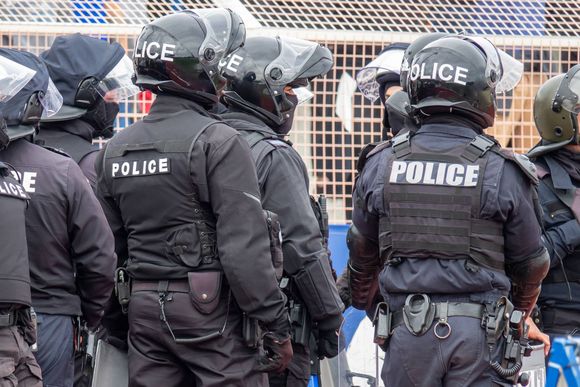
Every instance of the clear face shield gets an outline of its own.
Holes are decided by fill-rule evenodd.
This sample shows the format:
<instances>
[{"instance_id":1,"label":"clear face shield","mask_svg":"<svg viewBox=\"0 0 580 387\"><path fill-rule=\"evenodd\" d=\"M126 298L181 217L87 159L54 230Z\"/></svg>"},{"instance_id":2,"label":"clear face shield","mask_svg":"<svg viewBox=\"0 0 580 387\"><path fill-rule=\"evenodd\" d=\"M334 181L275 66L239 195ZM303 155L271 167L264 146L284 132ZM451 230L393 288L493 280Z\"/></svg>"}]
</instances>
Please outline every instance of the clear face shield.
<instances>
[{"instance_id":1,"label":"clear face shield","mask_svg":"<svg viewBox=\"0 0 580 387\"><path fill-rule=\"evenodd\" d=\"M36 73L37 72L25 66L15 62L0 55L0 103L6 102L15 95L33 78Z\"/></svg>"},{"instance_id":2,"label":"clear face shield","mask_svg":"<svg viewBox=\"0 0 580 387\"><path fill-rule=\"evenodd\" d=\"M275 86L281 86L290 84L302 73L303 69L317 49L318 44L310 41L288 38L278 37L281 47L279 56L270 63L265 69L265 77L270 85Z\"/></svg>"},{"instance_id":3,"label":"clear face shield","mask_svg":"<svg viewBox=\"0 0 580 387\"><path fill-rule=\"evenodd\" d=\"M390 49L381 54L375 59L369 63L357 73L356 78L357 86L358 88L365 98L374 103L378 99L380 98L379 91L380 86L376 79L379 76L388 72L399 75L401 70L401 67L405 50L401 49Z\"/></svg>"},{"instance_id":4,"label":"clear face shield","mask_svg":"<svg viewBox=\"0 0 580 387\"><path fill-rule=\"evenodd\" d=\"M559 111L560 107L572 113L576 114L580 113L580 102L579 98L580 94L580 64L571 67L561 82L553 102L553 108L555 111Z\"/></svg>"},{"instance_id":5,"label":"clear face shield","mask_svg":"<svg viewBox=\"0 0 580 387\"><path fill-rule=\"evenodd\" d=\"M97 93L107 102L113 102L117 103L135 95L140 91L138 87L134 85L131 79L134 71L133 68L133 62L129 57L125 55L97 86Z\"/></svg>"},{"instance_id":6,"label":"clear face shield","mask_svg":"<svg viewBox=\"0 0 580 387\"><path fill-rule=\"evenodd\" d=\"M195 13L201 17L205 24L207 32L205 38L200 47L199 52L199 57L206 66L217 66L220 60L229 54L227 51L232 31L232 19L229 11L221 7L216 9L208 9L196 10Z\"/></svg>"},{"instance_id":7,"label":"clear face shield","mask_svg":"<svg viewBox=\"0 0 580 387\"><path fill-rule=\"evenodd\" d=\"M521 79L523 74L523 64L500 49L496 48L488 39L481 37L460 35L457 37L469 41L480 48L485 54L487 58L486 75L490 86L495 88L496 93L504 93L514 89Z\"/></svg>"},{"instance_id":8,"label":"clear face shield","mask_svg":"<svg viewBox=\"0 0 580 387\"><path fill-rule=\"evenodd\" d=\"M47 118L51 117L57 113L61 108L63 104L63 100L62 96L50 78L49 77L47 89L45 93L39 93L39 100L43 107L43 112L41 118Z\"/></svg>"}]
</instances>

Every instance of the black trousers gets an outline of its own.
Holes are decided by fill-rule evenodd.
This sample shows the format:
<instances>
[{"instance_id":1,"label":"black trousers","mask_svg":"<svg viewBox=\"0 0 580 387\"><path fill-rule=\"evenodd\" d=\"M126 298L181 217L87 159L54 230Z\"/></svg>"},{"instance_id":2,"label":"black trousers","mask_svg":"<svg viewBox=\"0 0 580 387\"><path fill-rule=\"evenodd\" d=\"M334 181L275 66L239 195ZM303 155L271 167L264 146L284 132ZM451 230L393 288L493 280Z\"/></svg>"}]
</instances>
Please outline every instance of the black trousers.
<instances>
[{"instance_id":1,"label":"black trousers","mask_svg":"<svg viewBox=\"0 0 580 387\"><path fill-rule=\"evenodd\" d=\"M130 387L179 387L268 386L267 375L255 371L258 352L245 346L242 336L241 313L232 297L226 328L221 336L196 344L177 344L160 317L161 311L158 292L154 291L137 291L132 293L129 309L129 350L128 354ZM216 309L209 314L203 314L195 308L188 292L170 292L165 305L165 315L176 337L200 337L220 330L226 318L228 308L227 301L227 294L222 294L220 302Z\"/></svg>"}]
</instances>

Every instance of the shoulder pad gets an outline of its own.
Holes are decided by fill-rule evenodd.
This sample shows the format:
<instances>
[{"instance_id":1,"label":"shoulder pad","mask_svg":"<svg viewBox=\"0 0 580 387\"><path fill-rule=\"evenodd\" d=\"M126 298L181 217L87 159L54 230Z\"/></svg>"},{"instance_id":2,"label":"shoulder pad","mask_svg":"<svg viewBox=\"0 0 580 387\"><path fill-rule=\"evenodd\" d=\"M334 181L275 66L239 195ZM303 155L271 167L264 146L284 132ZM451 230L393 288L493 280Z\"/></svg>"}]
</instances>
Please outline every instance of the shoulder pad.
<instances>
[{"instance_id":1,"label":"shoulder pad","mask_svg":"<svg viewBox=\"0 0 580 387\"><path fill-rule=\"evenodd\" d=\"M373 155L391 146L393 141L387 139L386 141L371 143L366 145L362 150L357 161L356 167L357 173L361 173L366 163L366 160Z\"/></svg>"},{"instance_id":2,"label":"shoulder pad","mask_svg":"<svg viewBox=\"0 0 580 387\"><path fill-rule=\"evenodd\" d=\"M266 138L265 141L270 144L277 148L286 147L292 147L292 143L289 142L279 138Z\"/></svg>"},{"instance_id":3,"label":"shoulder pad","mask_svg":"<svg viewBox=\"0 0 580 387\"><path fill-rule=\"evenodd\" d=\"M69 158L71 158L71 156L63 150L61 149L45 145L42 145L43 148L48 150L50 151L66 157Z\"/></svg>"},{"instance_id":4,"label":"shoulder pad","mask_svg":"<svg viewBox=\"0 0 580 387\"><path fill-rule=\"evenodd\" d=\"M532 163L526 155L514 153L515 152L504 149L501 149L498 153L507 160L512 160L529 179L533 184L537 185L539 181L537 174L537 169L533 162Z\"/></svg>"}]
</instances>

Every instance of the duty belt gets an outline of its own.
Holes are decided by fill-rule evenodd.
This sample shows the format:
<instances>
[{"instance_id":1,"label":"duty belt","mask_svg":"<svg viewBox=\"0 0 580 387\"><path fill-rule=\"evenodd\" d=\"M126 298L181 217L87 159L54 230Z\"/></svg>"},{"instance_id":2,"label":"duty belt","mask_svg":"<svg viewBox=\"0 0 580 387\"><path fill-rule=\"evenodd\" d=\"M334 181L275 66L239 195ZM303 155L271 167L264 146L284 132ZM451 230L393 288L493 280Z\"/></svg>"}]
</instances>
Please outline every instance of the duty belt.
<instances>
[{"instance_id":1,"label":"duty belt","mask_svg":"<svg viewBox=\"0 0 580 387\"><path fill-rule=\"evenodd\" d=\"M435 312L433 320L440 320L449 317L455 317L460 316L481 319L484 314L485 306L481 304L460 302L447 302L445 303L435 303L431 304L435 307ZM393 329L398 326L404 324L404 310L400 310L393 313L392 322L392 327Z\"/></svg>"},{"instance_id":2,"label":"duty belt","mask_svg":"<svg viewBox=\"0 0 580 387\"><path fill-rule=\"evenodd\" d=\"M10 312L6 314L0 314L0 327L8 327L13 326L17 324L17 317L15 312Z\"/></svg>"}]
</instances>

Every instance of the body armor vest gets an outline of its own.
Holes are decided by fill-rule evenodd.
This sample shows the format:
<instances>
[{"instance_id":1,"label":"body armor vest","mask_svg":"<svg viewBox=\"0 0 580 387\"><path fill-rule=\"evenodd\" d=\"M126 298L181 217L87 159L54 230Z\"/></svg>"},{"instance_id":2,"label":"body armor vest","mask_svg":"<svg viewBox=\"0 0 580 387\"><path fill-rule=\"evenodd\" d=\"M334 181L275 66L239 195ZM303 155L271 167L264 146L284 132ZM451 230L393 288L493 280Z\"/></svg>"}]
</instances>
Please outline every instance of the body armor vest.
<instances>
[{"instance_id":1,"label":"body armor vest","mask_svg":"<svg viewBox=\"0 0 580 387\"><path fill-rule=\"evenodd\" d=\"M410 134L395 137L392 144L394 157L390 158L387 165L384 188L384 205L388 216L380 218L379 231L380 256L388 262L394 262L399 258L471 259L481 266L503 272L504 268L504 250L503 223L480 217L481 206L480 199L489 150L497 145L485 136L477 136L469 145L461 144L445 153L433 153L412 143Z\"/></svg>"},{"instance_id":2,"label":"body armor vest","mask_svg":"<svg viewBox=\"0 0 580 387\"><path fill-rule=\"evenodd\" d=\"M22 186L11 174L10 168L0 161L0 212L2 216L0 223L0 235L2 239L0 246L0 304L19 304L30 306L31 302L30 277L25 224L25 211L29 197Z\"/></svg>"},{"instance_id":3,"label":"body armor vest","mask_svg":"<svg viewBox=\"0 0 580 387\"><path fill-rule=\"evenodd\" d=\"M171 279L186 278L188 272L220 269L215 238L215 219L209 203L200 202L196 184L191 177L191 155L196 141L203 131L217 121L191 111L185 111L151 123L146 120L138 122L120 136L113 138L106 148L104 160L104 172L107 186L119 209L127 232L129 257L127 268L133 279Z\"/></svg>"}]
</instances>

